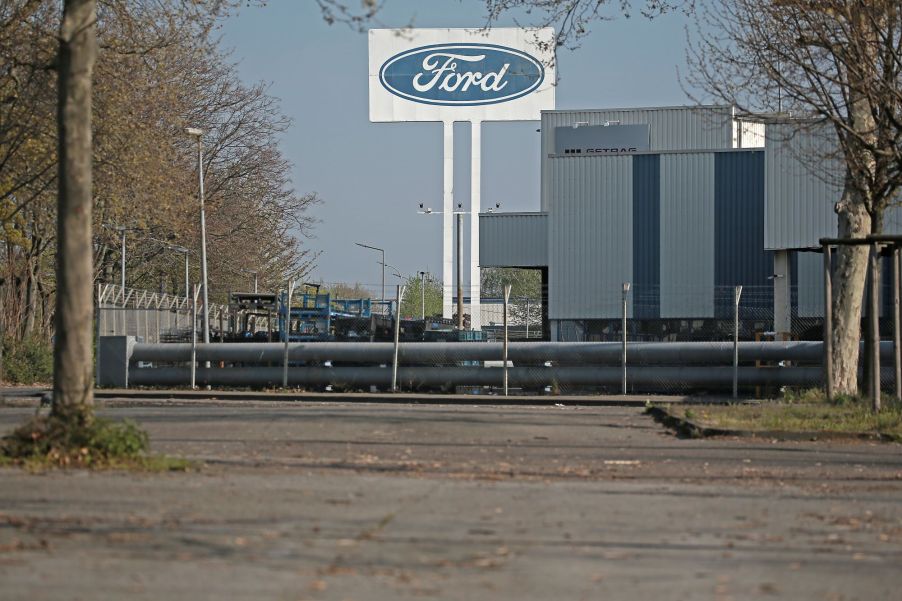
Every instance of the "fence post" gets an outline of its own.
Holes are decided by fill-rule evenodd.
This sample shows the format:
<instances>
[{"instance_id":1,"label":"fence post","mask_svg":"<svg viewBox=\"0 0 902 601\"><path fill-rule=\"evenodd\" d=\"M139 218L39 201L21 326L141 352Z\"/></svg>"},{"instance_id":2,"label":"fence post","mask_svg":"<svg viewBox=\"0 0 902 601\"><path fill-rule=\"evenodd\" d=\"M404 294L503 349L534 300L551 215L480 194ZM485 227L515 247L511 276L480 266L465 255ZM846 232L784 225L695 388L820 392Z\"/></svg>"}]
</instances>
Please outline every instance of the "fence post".
<instances>
[{"instance_id":1,"label":"fence post","mask_svg":"<svg viewBox=\"0 0 902 601\"><path fill-rule=\"evenodd\" d=\"M400 317L400 308L402 300L406 287L401 285L397 285L396 293L397 303L397 307L394 313L394 329L393 354L391 392L398 392L397 380L399 347Z\"/></svg>"},{"instance_id":2,"label":"fence post","mask_svg":"<svg viewBox=\"0 0 902 601\"><path fill-rule=\"evenodd\" d=\"M873 243L871 247L870 268L870 301L869 305L870 354L872 403L873 412L879 412L881 405L880 360L879 353L880 338L879 333L879 268L880 252L878 243Z\"/></svg>"},{"instance_id":3,"label":"fence post","mask_svg":"<svg viewBox=\"0 0 902 601\"><path fill-rule=\"evenodd\" d=\"M97 288L96 307L96 321L95 328L96 332L95 371L95 386L98 386L100 381L100 371L101 367L100 358L101 317L102 310L101 307L101 298L102 284L98 284ZM0 379L2 379L2 345L0 345ZM1 293L3 288L0 288ZM0 336L1 341L3 336Z\"/></svg>"},{"instance_id":4,"label":"fence post","mask_svg":"<svg viewBox=\"0 0 902 601\"><path fill-rule=\"evenodd\" d=\"M739 321L739 307L742 290L742 286L740 285L735 287L734 292L734 334L733 357L733 398L738 399L738 365Z\"/></svg>"},{"instance_id":5,"label":"fence post","mask_svg":"<svg viewBox=\"0 0 902 601\"><path fill-rule=\"evenodd\" d=\"M900 347L900 315L900 251L899 246L894 244L892 248L892 255L893 321L894 376L896 398L902 401L902 347Z\"/></svg>"},{"instance_id":6,"label":"fence post","mask_svg":"<svg viewBox=\"0 0 902 601\"><path fill-rule=\"evenodd\" d=\"M294 282L289 280L287 288L287 296L285 306L285 317L283 322L284 332L280 332L284 337L284 346L283 369L282 388L288 388L288 364L290 329L290 313L293 291L294 293Z\"/></svg>"},{"instance_id":7,"label":"fence post","mask_svg":"<svg viewBox=\"0 0 902 601\"><path fill-rule=\"evenodd\" d=\"M832 266L831 247L827 244L823 244L824 266L824 301L823 364L825 384L825 392L828 401L832 401L833 397L832 366Z\"/></svg>"},{"instance_id":8,"label":"fence post","mask_svg":"<svg viewBox=\"0 0 902 601\"><path fill-rule=\"evenodd\" d=\"M197 301L200 288L196 283L193 287L193 297L191 317L191 351L190 374L190 385L192 390L196 389L196 357L197 335Z\"/></svg>"},{"instance_id":9,"label":"fence post","mask_svg":"<svg viewBox=\"0 0 902 601\"><path fill-rule=\"evenodd\" d=\"M525 337L528 342L529 336L529 326L530 304L530 300L527 296L526 301L526 306L525 329Z\"/></svg>"},{"instance_id":10,"label":"fence post","mask_svg":"<svg viewBox=\"0 0 902 601\"><path fill-rule=\"evenodd\" d=\"M509 299L512 287L509 283L504 286L503 311L503 386L504 396L508 396L509 381L508 368L508 344L509 340L508 327L508 307Z\"/></svg>"},{"instance_id":11,"label":"fence post","mask_svg":"<svg viewBox=\"0 0 902 601\"><path fill-rule=\"evenodd\" d=\"M622 287L622 383L622 394L627 395L627 322L627 298L630 287L630 282L623 282Z\"/></svg>"}]
</instances>

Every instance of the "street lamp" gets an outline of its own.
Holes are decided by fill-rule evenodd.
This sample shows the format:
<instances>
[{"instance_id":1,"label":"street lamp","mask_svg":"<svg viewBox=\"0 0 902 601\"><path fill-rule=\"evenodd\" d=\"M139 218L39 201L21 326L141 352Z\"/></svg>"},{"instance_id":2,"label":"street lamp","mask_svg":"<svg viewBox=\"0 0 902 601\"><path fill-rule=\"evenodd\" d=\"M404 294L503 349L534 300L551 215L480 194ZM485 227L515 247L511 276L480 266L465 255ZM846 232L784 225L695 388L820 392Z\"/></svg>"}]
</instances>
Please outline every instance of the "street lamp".
<instances>
[{"instance_id":1,"label":"street lamp","mask_svg":"<svg viewBox=\"0 0 902 601\"><path fill-rule=\"evenodd\" d=\"M381 296L380 300L384 308L385 294L385 267L384 260L385 256L384 249L361 243L355 242L356 245L365 248L381 252L382 260L381 259L382 267L382 271Z\"/></svg>"},{"instance_id":2,"label":"street lamp","mask_svg":"<svg viewBox=\"0 0 902 601\"><path fill-rule=\"evenodd\" d=\"M393 271L394 273L390 274L403 280L403 277L400 272L398 268L390 264L385 263L381 262L377 262L382 265L384 266L382 267L387 267Z\"/></svg>"},{"instance_id":3,"label":"street lamp","mask_svg":"<svg viewBox=\"0 0 902 601\"><path fill-rule=\"evenodd\" d=\"M187 134L197 138L198 152L198 164L199 186L201 241L201 266L203 309L203 331L204 343L210 343L209 329L208 275L207 270L206 237L204 195L203 158L203 138L204 130L197 128L189 127L185 129Z\"/></svg>"},{"instance_id":4,"label":"street lamp","mask_svg":"<svg viewBox=\"0 0 902 601\"><path fill-rule=\"evenodd\" d=\"M172 244L169 242L152 237L149 237L145 239L158 243L168 249L185 255L185 295L187 300L190 294L189 289L189 261L188 254L193 251L185 247Z\"/></svg>"},{"instance_id":5,"label":"street lamp","mask_svg":"<svg viewBox=\"0 0 902 601\"><path fill-rule=\"evenodd\" d=\"M463 309L462 263L462 215L471 213L462 209L462 203L457 203L457 210L452 212L456 216L457 236L457 250L456 254L457 264L457 294L458 316L458 328L462 330L464 326ZM430 208L424 207L424 203L419 203L419 209L418 214L430 215L431 214L441 214L444 212L438 211L434 211ZM471 300L471 306L473 301Z\"/></svg>"},{"instance_id":6,"label":"street lamp","mask_svg":"<svg viewBox=\"0 0 902 601\"><path fill-rule=\"evenodd\" d=\"M189 253L191 252L188 248L180 246L172 245L167 245L168 248L176 252L184 254L185 268L184 274L185 278L185 291L186 299L189 298Z\"/></svg>"},{"instance_id":7,"label":"street lamp","mask_svg":"<svg viewBox=\"0 0 902 601\"><path fill-rule=\"evenodd\" d=\"M123 299L125 294L126 280L126 231L134 231L138 229L133 227L131 228L123 226L116 226L104 222L103 227L119 232L121 243L121 266L120 270L121 282L121 288L123 292Z\"/></svg>"},{"instance_id":8,"label":"street lamp","mask_svg":"<svg viewBox=\"0 0 902 601\"><path fill-rule=\"evenodd\" d=\"M251 270L242 268L241 271L248 274L252 274L254 277L254 288L253 290L254 294L258 294L258 272Z\"/></svg>"},{"instance_id":9,"label":"street lamp","mask_svg":"<svg viewBox=\"0 0 902 601\"><path fill-rule=\"evenodd\" d=\"M425 324L425 277L427 272L423 271L419 271L418 273L420 277L421 291L421 317Z\"/></svg>"}]
</instances>

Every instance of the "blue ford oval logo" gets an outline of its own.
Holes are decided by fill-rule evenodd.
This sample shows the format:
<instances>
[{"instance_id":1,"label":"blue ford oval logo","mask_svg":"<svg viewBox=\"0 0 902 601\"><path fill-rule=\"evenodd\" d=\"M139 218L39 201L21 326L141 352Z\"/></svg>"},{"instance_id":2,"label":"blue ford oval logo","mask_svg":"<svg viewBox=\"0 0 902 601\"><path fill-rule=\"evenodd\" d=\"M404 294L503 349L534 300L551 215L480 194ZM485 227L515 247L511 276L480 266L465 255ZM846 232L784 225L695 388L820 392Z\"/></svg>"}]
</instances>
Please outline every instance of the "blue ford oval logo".
<instances>
[{"instance_id":1,"label":"blue ford oval logo","mask_svg":"<svg viewBox=\"0 0 902 601\"><path fill-rule=\"evenodd\" d=\"M540 86L544 78L544 68L540 61L524 52L500 45L461 43L425 46L406 51L391 58L382 65L379 75L381 84L391 93L411 101L433 105L466 106L500 103L518 98L530 93Z\"/></svg>"}]
</instances>

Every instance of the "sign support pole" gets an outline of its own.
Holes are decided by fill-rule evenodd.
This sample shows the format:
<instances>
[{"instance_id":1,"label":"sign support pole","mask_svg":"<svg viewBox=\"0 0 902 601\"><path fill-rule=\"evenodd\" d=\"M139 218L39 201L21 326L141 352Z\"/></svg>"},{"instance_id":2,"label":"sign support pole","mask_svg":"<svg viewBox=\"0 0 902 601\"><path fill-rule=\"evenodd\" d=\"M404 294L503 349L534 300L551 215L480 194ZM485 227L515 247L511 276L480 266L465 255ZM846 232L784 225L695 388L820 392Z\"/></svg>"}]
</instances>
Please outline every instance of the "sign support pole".
<instances>
[{"instance_id":1,"label":"sign support pole","mask_svg":"<svg viewBox=\"0 0 902 601\"><path fill-rule=\"evenodd\" d=\"M445 120L443 124L443 211L442 215L443 227L442 247L443 251L442 276L443 281L442 292L443 318L450 319L453 313L452 303L453 275L453 219L454 205L453 200L454 154L453 131L455 123L451 120Z\"/></svg>"},{"instance_id":2,"label":"sign support pole","mask_svg":"<svg viewBox=\"0 0 902 601\"><path fill-rule=\"evenodd\" d=\"M470 236L470 298L471 330L481 330L481 310L480 306L481 294L481 283L479 263L480 248L479 243L479 214L481 210L481 121L471 121L471 164L470 217L471 221Z\"/></svg>"}]
</instances>

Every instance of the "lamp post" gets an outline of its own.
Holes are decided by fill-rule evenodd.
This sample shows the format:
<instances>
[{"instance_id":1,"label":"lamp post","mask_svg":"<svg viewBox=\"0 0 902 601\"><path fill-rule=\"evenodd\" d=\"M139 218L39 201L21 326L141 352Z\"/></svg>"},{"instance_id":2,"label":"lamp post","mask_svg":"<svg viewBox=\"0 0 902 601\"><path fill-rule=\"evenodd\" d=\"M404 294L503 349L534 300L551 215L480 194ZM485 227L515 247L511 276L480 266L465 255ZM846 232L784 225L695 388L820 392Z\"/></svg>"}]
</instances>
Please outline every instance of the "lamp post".
<instances>
[{"instance_id":1,"label":"lamp post","mask_svg":"<svg viewBox=\"0 0 902 601\"><path fill-rule=\"evenodd\" d=\"M377 251L381 253L382 273L381 292L381 296L380 300L384 308L385 294L385 265L384 260L385 256L384 249L361 243L355 242L356 245L365 248Z\"/></svg>"},{"instance_id":2,"label":"lamp post","mask_svg":"<svg viewBox=\"0 0 902 601\"><path fill-rule=\"evenodd\" d=\"M402 279L404 279L400 272L398 268L390 264L379 262L379 264L390 269L392 273L389 274Z\"/></svg>"},{"instance_id":3,"label":"lamp post","mask_svg":"<svg viewBox=\"0 0 902 601\"><path fill-rule=\"evenodd\" d=\"M121 235L121 289L125 295L126 279L126 228L124 227L117 228Z\"/></svg>"},{"instance_id":4,"label":"lamp post","mask_svg":"<svg viewBox=\"0 0 902 601\"><path fill-rule=\"evenodd\" d=\"M456 215L457 235L457 248L456 252L457 268L457 294L458 316L458 327L461 331L464 327L463 308L462 266L462 215L471 213L462 209L462 203L457 203L457 210L452 213ZM442 214L442 211L434 211L430 208L424 208L424 203L419 203L419 209L418 214L430 215L431 214ZM471 297L471 307L473 303L473 299Z\"/></svg>"},{"instance_id":5,"label":"lamp post","mask_svg":"<svg viewBox=\"0 0 902 601\"><path fill-rule=\"evenodd\" d=\"M198 148L199 201L200 205L201 251L201 267L202 289L203 315L203 337L204 343L210 343L209 329L208 275L207 270L206 237L204 191L203 162L203 137L204 131L198 128L190 127L185 130L188 135L196 137Z\"/></svg>"},{"instance_id":6,"label":"lamp post","mask_svg":"<svg viewBox=\"0 0 902 601\"><path fill-rule=\"evenodd\" d=\"M389 274L394 276L403 281L404 279L399 270L395 266L382 262L383 268L388 267L393 273ZM396 294L396 300L397 304L396 309L397 313L400 314L400 298L399 299Z\"/></svg>"},{"instance_id":7,"label":"lamp post","mask_svg":"<svg viewBox=\"0 0 902 601\"><path fill-rule=\"evenodd\" d=\"M241 271L248 274L252 274L254 277L254 283L253 290L254 294L258 294L258 272L251 270L242 268Z\"/></svg>"},{"instance_id":8,"label":"lamp post","mask_svg":"<svg viewBox=\"0 0 902 601\"><path fill-rule=\"evenodd\" d=\"M190 296L189 288L189 256L188 256L191 251L187 248L179 246L171 245L167 247L170 248L169 249L179 253L184 254L184 278L186 299Z\"/></svg>"},{"instance_id":9,"label":"lamp post","mask_svg":"<svg viewBox=\"0 0 902 601\"><path fill-rule=\"evenodd\" d=\"M631 286L630 282L623 282L622 285L622 369L622 386L621 388L623 396L627 394L627 368L626 364L627 360L627 320L628 294Z\"/></svg>"},{"instance_id":10,"label":"lamp post","mask_svg":"<svg viewBox=\"0 0 902 601\"><path fill-rule=\"evenodd\" d=\"M104 222L103 227L113 230L119 233L120 237L121 252L120 253L120 283L124 299L126 283L126 231L138 229L136 228L130 228L123 226L117 226Z\"/></svg>"},{"instance_id":11,"label":"lamp post","mask_svg":"<svg viewBox=\"0 0 902 601\"><path fill-rule=\"evenodd\" d=\"M421 292L421 319L425 322L425 281L426 271L419 271L420 278Z\"/></svg>"}]
</instances>

